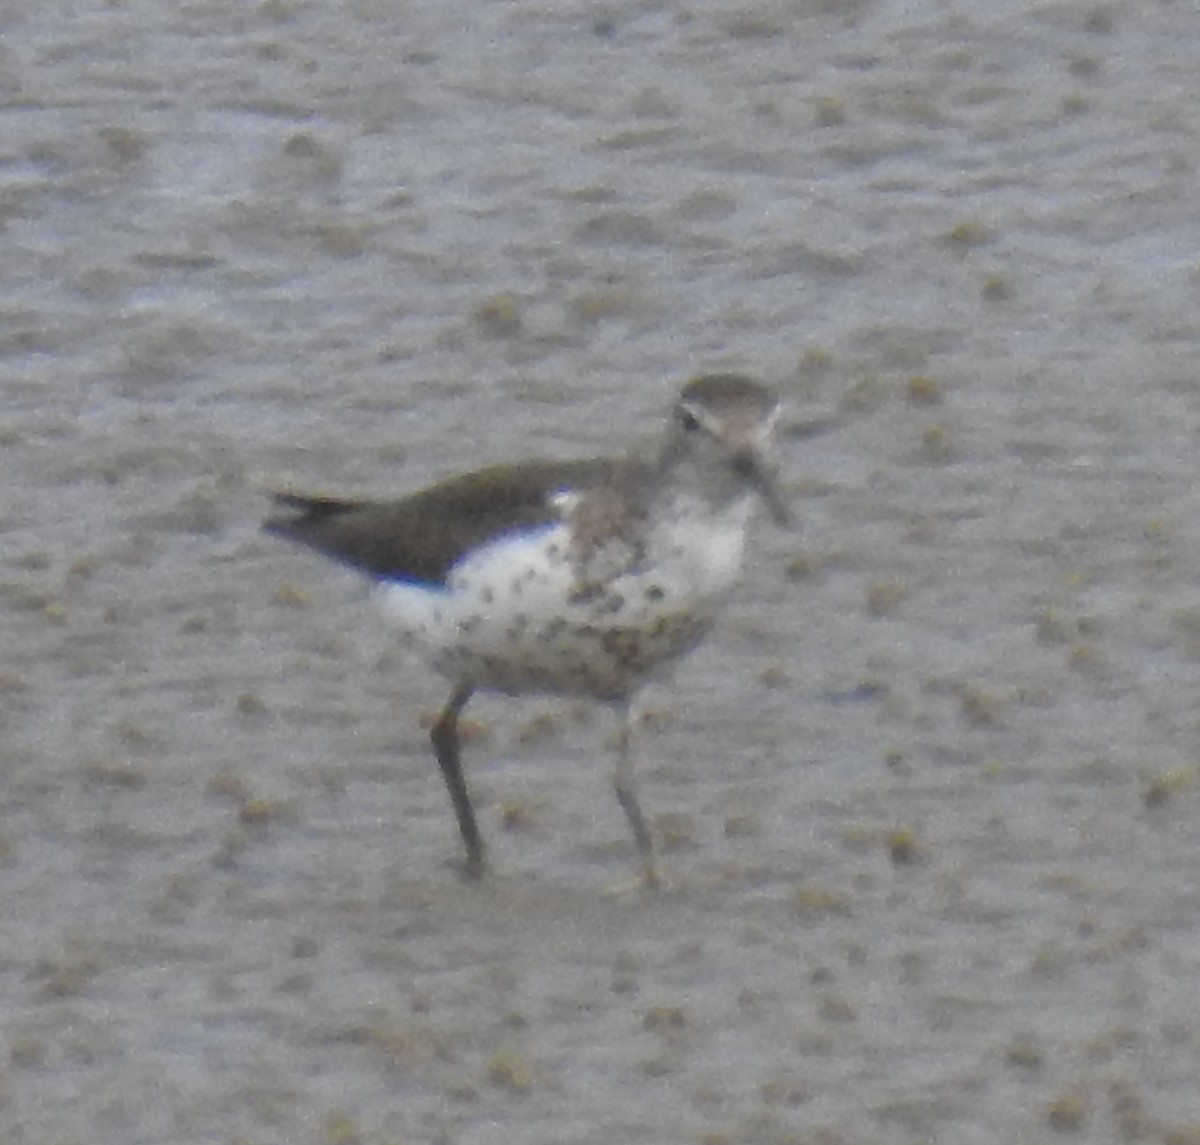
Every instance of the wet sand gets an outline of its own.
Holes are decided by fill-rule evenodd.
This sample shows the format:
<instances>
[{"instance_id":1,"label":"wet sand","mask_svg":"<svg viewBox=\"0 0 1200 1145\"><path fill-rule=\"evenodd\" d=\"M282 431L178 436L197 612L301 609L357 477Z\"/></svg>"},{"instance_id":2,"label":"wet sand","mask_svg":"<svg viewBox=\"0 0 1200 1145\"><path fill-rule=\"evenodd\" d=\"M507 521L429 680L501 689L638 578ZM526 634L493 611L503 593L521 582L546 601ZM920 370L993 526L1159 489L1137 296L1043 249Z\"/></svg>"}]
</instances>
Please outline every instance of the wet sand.
<instances>
[{"instance_id":1,"label":"wet sand","mask_svg":"<svg viewBox=\"0 0 1200 1145\"><path fill-rule=\"evenodd\" d=\"M1200 726L1200 509L1196 495L1200 13L1187 3L569 3L132 3L11 11L2 18L0 548L0 856L1 1140L8 1143L364 1142L907 1145L911 1143L1200 1141ZM605 711L558 702L478 700L466 763L498 872L478 887L456 877L460 842L421 722L446 696L382 631L357 578L258 533L268 487L395 494L486 460L591 454L647 431L680 381L708 369L739 369L781 385L792 407L784 456L796 532L761 525L726 623L651 703L639 774L674 883L665 894L607 895L636 859L609 784L612 724Z\"/></svg>"}]
</instances>

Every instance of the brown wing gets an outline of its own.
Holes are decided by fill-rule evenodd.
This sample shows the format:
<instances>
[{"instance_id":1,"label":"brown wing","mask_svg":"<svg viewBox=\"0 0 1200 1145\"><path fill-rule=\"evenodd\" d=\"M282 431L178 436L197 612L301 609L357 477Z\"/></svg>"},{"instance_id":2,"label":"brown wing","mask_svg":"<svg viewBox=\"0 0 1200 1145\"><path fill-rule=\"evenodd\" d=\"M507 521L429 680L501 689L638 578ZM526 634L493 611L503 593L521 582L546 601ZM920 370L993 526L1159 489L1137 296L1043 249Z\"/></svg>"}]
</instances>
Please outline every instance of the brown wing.
<instances>
[{"instance_id":1,"label":"brown wing","mask_svg":"<svg viewBox=\"0 0 1200 1145\"><path fill-rule=\"evenodd\" d=\"M264 524L265 531L307 546L379 578L440 584L467 551L511 531L551 523L561 516L550 500L555 493L570 488L585 488L613 476L614 462L600 459L574 462L529 462L516 466L496 466L450 480L395 502L359 501L281 493L275 494L276 505L288 511L271 517Z\"/></svg>"}]
</instances>

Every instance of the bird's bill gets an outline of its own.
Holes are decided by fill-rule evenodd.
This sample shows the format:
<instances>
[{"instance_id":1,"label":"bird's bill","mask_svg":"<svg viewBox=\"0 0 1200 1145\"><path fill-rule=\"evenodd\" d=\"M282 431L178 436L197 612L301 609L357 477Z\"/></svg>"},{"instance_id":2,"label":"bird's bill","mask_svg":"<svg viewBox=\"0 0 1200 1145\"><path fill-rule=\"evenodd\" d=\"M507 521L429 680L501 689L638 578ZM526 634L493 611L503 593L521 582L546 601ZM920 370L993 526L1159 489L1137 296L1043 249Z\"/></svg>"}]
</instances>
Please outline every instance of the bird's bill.
<instances>
[{"instance_id":1,"label":"bird's bill","mask_svg":"<svg viewBox=\"0 0 1200 1145\"><path fill-rule=\"evenodd\" d=\"M783 498L775 473L755 454L745 454L739 458L738 464L752 488L761 496L771 516L779 526L785 527L791 524L792 520L791 510Z\"/></svg>"}]
</instances>

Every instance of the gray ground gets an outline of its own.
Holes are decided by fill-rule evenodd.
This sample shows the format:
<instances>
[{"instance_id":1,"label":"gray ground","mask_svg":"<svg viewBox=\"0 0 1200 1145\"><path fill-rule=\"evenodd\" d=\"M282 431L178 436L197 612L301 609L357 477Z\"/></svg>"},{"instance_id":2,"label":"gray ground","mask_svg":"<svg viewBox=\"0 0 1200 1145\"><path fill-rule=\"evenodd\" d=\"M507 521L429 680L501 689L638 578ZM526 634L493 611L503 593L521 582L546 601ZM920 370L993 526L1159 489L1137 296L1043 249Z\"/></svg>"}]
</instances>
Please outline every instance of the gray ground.
<instances>
[{"instance_id":1,"label":"gray ground","mask_svg":"<svg viewBox=\"0 0 1200 1145\"><path fill-rule=\"evenodd\" d=\"M1195 491L1200 329L1200 14L1193 1L675 0L10 3L0 16L1 728L0 1142L8 1143L798 1143L1033 1142L1071 1131L1090 1142L1200 1142L1200 513ZM727 623L652 703L641 770L675 883L664 895L605 895L635 862L609 783L610 720L574 704L478 702L468 764L500 873L480 887L455 878L459 842L420 722L445 696L380 630L354 577L258 534L265 486L400 492L482 460L597 451L646 429L682 379L730 367L779 382L793 407L785 469L801 525L789 536L763 525Z\"/></svg>"}]
</instances>

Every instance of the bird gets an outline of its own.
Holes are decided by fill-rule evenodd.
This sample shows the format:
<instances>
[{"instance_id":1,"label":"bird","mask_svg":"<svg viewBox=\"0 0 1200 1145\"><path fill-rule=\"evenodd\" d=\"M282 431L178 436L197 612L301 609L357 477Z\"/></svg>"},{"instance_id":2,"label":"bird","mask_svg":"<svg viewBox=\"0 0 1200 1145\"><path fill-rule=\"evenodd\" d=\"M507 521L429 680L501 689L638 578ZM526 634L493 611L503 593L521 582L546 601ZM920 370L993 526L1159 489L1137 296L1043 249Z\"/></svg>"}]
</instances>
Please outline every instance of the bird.
<instances>
[{"instance_id":1,"label":"bird","mask_svg":"<svg viewBox=\"0 0 1200 1145\"><path fill-rule=\"evenodd\" d=\"M774 445L782 407L776 388L737 373L711 373L690 379L678 393L660 433L616 456L563 461L532 459L482 468L394 500L359 500L279 491L264 531L316 551L369 576L375 601L402 641L451 686L450 695L430 731L431 745L450 797L465 850L464 874L476 879L486 870L485 847L462 766L459 717L476 692L585 698L610 706L621 717L612 785L640 853L640 883L652 889L661 883L652 834L639 800L633 762L636 700L647 683L663 679L710 631L739 574L750 520L760 502L781 527L790 523L791 513L780 491Z\"/></svg>"}]
</instances>

